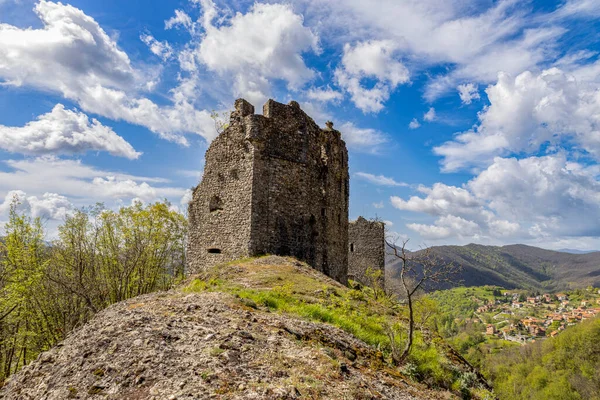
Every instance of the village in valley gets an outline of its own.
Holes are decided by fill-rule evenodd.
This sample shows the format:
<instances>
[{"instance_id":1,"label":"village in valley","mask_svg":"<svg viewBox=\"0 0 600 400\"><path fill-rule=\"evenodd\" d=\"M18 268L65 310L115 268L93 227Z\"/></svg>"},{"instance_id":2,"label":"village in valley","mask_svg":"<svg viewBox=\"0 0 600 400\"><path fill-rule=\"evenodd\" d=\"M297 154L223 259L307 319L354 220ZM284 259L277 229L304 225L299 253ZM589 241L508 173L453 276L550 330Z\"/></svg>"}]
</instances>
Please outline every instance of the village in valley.
<instances>
[{"instance_id":1,"label":"village in valley","mask_svg":"<svg viewBox=\"0 0 600 400\"><path fill-rule=\"evenodd\" d=\"M461 315L455 315L455 323L459 325L469 325L485 334L489 339L501 339L522 344L558 335L562 331L581 322L591 319L600 314L600 289L592 287L556 293L532 293L525 290L508 290L494 286L484 286L482 287L458 288L451 290L457 296L464 297L460 305Z\"/></svg>"}]
</instances>

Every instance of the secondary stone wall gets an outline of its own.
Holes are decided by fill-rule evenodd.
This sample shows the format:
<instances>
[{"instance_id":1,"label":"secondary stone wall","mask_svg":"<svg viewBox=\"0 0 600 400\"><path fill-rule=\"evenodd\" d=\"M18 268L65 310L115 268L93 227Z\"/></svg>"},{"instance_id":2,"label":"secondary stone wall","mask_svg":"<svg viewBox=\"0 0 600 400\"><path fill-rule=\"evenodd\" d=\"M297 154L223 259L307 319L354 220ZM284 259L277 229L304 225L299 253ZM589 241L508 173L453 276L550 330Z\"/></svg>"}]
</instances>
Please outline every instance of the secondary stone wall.
<instances>
[{"instance_id":1,"label":"secondary stone wall","mask_svg":"<svg viewBox=\"0 0 600 400\"><path fill-rule=\"evenodd\" d=\"M288 105L270 101L265 104L262 115L255 115L252 105L240 99L236 103L236 110L232 115L229 127L212 143L207 152L204 178L194 193L190 208L190 241L188 247L189 271L194 272L213 265L240 257L264 254L290 255L305 261L318 270L343 283L347 283L348 241L348 205L349 197L348 154L340 133L330 128L323 130L293 102ZM215 211L211 211L210 202L216 194L224 205ZM227 171L237 170L237 179L229 179ZM218 248L222 253L209 252Z\"/></svg>"},{"instance_id":2,"label":"secondary stone wall","mask_svg":"<svg viewBox=\"0 0 600 400\"><path fill-rule=\"evenodd\" d=\"M366 274L369 268L375 271L381 271L381 277L379 283L380 287L384 289L385 281L385 223L376 221L369 221L360 216L357 220L349 223L348 274L348 278L365 284L372 284Z\"/></svg>"}]
</instances>

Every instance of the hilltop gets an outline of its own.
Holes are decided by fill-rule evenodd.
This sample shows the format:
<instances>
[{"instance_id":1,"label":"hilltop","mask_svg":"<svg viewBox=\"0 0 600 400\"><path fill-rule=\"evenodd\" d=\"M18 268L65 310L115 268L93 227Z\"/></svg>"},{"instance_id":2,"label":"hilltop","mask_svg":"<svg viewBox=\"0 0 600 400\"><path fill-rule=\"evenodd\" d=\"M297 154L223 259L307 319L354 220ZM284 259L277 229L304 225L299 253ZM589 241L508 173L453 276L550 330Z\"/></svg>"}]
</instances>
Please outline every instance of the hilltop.
<instances>
[{"instance_id":1,"label":"hilltop","mask_svg":"<svg viewBox=\"0 0 600 400\"><path fill-rule=\"evenodd\" d=\"M574 254L543 249L520 244L503 246L487 246L475 244L471 244L464 246L432 246L433 251L445 262L453 262L462 266L463 270L459 279L464 286L474 286L493 285L511 289L517 288L522 289L544 291L556 291L593 286L600 287L600 252L594 252L583 254ZM398 268L396 260L388 260L388 267L392 273Z\"/></svg>"},{"instance_id":2,"label":"hilltop","mask_svg":"<svg viewBox=\"0 0 600 400\"><path fill-rule=\"evenodd\" d=\"M387 336L383 329L384 322L393 316L377 302L365 297L365 292L349 289L302 263L288 258L271 256L235 262L214 270L209 274L190 279L176 289L137 297L111 306L97 314L92 320L10 378L0 393L2 399L195 399L299 399L428 399L449 398L450 392L439 388L444 386L452 390L470 390L457 382L469 382L474 393L483 390L476 373L461 357L423 331L421 345L416 347L415 354L427 354L427 364L413 358L410 374L420 377L427 385L416 383L407 372L391 365L385 352Z\"/></svg>"}]
</instances>

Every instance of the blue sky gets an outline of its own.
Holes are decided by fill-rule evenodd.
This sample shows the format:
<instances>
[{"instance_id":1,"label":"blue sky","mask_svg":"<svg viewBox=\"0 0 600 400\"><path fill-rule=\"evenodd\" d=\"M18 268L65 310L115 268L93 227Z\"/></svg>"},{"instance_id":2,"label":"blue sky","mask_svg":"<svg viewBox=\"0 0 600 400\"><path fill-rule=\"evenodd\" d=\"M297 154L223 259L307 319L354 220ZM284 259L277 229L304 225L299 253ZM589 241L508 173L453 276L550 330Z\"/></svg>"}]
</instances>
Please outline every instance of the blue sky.
<instances>
[{"instance_id":1,"label":"blue sky","mask_svg":"<svg viewBox=\"0 0 600 400\"><path fill-rule=\"evenodd\" d=\"M71 210L103 201L108 207L165 198L184 211L190 188L199 182L206 148L217 133L210 112L226 114L237 97L245 97L259 109L269 97L285 103L294 99L322 126L329 118L342 133L350 151L351 188L350 217L381 217L394 237L411 239L412 246L477 243L492 244L525 243L548 248L600 249L600 69L598 37L600 2L593 0L531 1L420 0L255 2L206 0L157 1L73 0L67 3L25 0L0 0L0 222L5 220L9 202L16 195L30 214L46 219L50 233Z\"/></svg>"}]
</instances>

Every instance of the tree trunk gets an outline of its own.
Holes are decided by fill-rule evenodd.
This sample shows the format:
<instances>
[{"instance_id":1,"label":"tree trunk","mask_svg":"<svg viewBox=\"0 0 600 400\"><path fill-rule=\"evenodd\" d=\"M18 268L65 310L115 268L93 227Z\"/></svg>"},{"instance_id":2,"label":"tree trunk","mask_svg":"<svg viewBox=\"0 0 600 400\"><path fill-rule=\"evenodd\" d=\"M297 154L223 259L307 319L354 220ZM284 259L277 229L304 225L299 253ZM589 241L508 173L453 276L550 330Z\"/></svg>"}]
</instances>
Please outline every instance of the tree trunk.
<instances>
[{"instance_id":1,"label":"tree trunk","mask_svg":"<svg viewBox=\"0 0 600 400\"><path fill-rule=\"evenodd\" d=\"M409 354L413 343L414 327L414 317L413 312L412 295L407 290L407 298L409 310L409 329L408 340L404 351L400 357L400 363L403 363Z\"/></svg>"}]
</instances>

